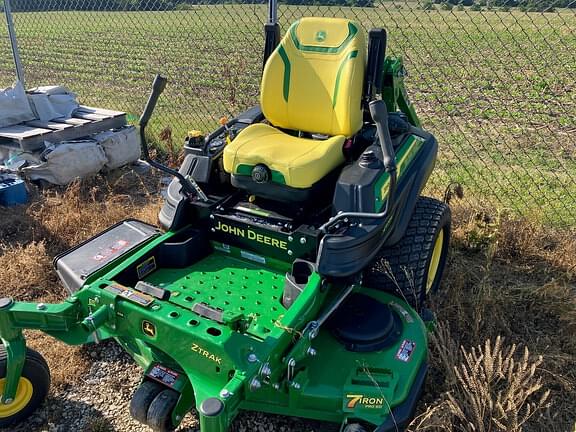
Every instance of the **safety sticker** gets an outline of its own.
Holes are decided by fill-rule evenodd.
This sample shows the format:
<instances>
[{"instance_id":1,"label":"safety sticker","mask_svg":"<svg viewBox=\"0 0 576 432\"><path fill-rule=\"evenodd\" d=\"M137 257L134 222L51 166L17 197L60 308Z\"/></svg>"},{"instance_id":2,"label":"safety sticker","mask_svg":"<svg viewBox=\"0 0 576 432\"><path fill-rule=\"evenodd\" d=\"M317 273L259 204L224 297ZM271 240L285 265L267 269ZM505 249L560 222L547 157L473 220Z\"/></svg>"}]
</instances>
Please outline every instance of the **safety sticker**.
<instances>
[{"instance_id":1,"label":"safety sticker","mask_svg":"<svg viewBox=\"0 0 576 432\"><path fill-rule=\"evenodd\" d=\"M408 340L404 340L401 345L396 355L397 359L403 362L409 362L412 355L415 349L416 345L416 343L412 341Z\"/></svg>"},{"instance_id":2,"label":"safety sticker","mask_svg":"<svg viewBox=\"0 0 576 432\"><path fill-rule=\"evenodd\" d=\"M146 307L150 305L154 300L152 297L142 293L140 293L132 289L119 284L113 284L106 287L105 290L122 297L132 302L140 305Z\"/></svg>"},{"instance_id":3,"label":"safety sticker","mask_svg":"<svg viewBox=\"0 0 576 432\"><path fill-rule=\"evenodd\" d=\"M224 243L220 243L214 242L214 249L221 251L221 252L230 253L230 245Z\"/></svg>"},{"instance_id":4,"label":"safety sticker","mask_svg":"<svg viewBox=\"0 0 576 432\"><path fill-rule=\"evenodd\" d=\"M118 240L118 241L94 255L93 258L95 261L100 262L108 260L109 258L117 253L124 248L129 245L129 242L125 240Z\"/></svg>"},{"instance_id":5,"label":"safety sticker","mask_svg":"<svg viewBox=\"0 0 576 432\"><path fill-rule=\"evenodd\" d=\"M164 366L159 365L155 365L147 375L151 378L161 383L170 387L173 387L177 380L180 374Z\"/></svg>"},{"instance_id":6,"label":"safety sticker","mask_svg":"<svg viewBox=\"0 0 576 432\"><path fill-rule=\"evenodd\" d=\"M143 262L137 266L137 270L138 278L142 279L149 274L156 270L157 266L156 265L155 257L151 255L151 257L147 259Z\"/></svg>"}]
</instances>

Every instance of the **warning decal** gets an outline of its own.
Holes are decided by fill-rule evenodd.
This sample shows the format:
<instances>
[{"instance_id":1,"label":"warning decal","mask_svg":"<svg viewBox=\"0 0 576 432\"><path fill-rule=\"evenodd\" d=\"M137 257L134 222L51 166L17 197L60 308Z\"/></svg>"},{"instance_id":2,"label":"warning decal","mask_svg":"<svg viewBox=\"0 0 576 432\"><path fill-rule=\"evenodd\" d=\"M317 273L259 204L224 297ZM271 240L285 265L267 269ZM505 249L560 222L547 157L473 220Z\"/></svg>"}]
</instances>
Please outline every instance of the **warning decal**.
<instances>
[{"instance_id":1,"label":"warning decal","mask_svg":"<svg viewBox=\"0 0 576 432\"><path fill-rule=\"evenodd\" d=\"M409 362L413 352L414 352L416 345L416 343L412 341L408 340L405 339L402 343L396 355L396 358L401 361L405 362Z\"/></svg>"}]
</instances>

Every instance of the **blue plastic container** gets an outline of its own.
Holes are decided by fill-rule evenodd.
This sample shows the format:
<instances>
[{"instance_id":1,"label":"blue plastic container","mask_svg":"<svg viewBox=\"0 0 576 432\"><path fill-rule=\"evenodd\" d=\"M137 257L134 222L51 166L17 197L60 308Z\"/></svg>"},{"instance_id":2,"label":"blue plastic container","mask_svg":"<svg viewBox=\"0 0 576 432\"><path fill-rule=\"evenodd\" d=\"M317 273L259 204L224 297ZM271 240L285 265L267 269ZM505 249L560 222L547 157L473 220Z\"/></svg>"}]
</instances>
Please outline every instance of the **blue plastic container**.
<instances>
[{"instance_id":1,"label":"blue plastic container","mask_svg":"<svg viewBox=\"0 0 576 432\"><path fill-rule=\"evenodd\" d=\"M25 204L28 200L28 196L25 184L23 180L14 175L8 174L0 174L0 206L12 206L20 204Z\"/></svg>"}]
</instances>

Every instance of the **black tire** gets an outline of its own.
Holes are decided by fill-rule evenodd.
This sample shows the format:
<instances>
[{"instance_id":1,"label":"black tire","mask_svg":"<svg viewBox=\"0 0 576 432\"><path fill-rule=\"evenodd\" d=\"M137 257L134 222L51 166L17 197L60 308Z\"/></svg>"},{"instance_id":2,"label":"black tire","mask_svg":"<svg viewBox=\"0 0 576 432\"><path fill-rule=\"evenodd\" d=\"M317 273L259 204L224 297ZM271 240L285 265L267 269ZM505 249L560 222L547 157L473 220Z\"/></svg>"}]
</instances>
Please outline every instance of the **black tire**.
<instances>
[{"instance_id":1,"label":"black tire","mask_svg":"<svg viewBox=\"0 0 576 432\"><path fill-rule=\"evenodd\" d=\"M352 423L348 425L343 429L343 432L369 432L363 426L357 423Z\"/></svg>"},{"instance_id":2,"label":"black tire","mask_svg":"<svg viewBox=\"0 0 576 432\"><path fill-rule=\"evenodd\" d=\"M450 240L451 218L450 208L443 202L427 197L419 197L413 214L408 225L405 235L394 247L382 249L364 276L364 286L386 291L398 295L418 311L422 310L426 304L428 294L438 291L446 262ZM433 260L436 241L443 241L439 248L439 258ZM430 268L436 268L435 275L432 280L428 282Z\"/></svg>"},{"instance_id":3,"label":"black tire","mask_svg":"<svg viewBox=\"0 0 576 432\"><path fill-rule=\"evenodd\" d=\"M179 398L179 393L170 389L165 389L157 395L150 405L147 415L147 425L157 432L169 432L175 429L175 427L172 421L172 414Z\"/></svg>"},{"instance_id":4,"label":"black tire","mask_svg":"<svg viewBox=\"0 0 576 432\"><path fill-rule=\"evenodd\" d=\"M44 358L37 351L27 348L26 353L25 361L21 376L21 380L25 378L28 382L24 384L20 383L19 390L23 384L27 388L27 391L18 392L13 404L19 403L23 405L17 412L11 413L3 413L0 408L0 428L6 428L22 421L29 417L43 402L46 398L50 387L50 373L49 368ZM7 360L7 354L3 345L0 345L0 380L6 378ZM31 395L27 401L28 397L26 393L30 394L31 390ZM5 408L9 407L9 405L2 407Z\"/></svg>"},{"instance_id":5,"label":"black tire","mask_svg":"<svg viewBox=\"0 0 576 432\"><path fill-rule=\"evenodd\" d=\"M158 383L151 381L143 381L134 394L130 403L129 412L134 419L142 423L146 424L149 407L158 394L166 388Z\"/></svg>"}]
</instances>

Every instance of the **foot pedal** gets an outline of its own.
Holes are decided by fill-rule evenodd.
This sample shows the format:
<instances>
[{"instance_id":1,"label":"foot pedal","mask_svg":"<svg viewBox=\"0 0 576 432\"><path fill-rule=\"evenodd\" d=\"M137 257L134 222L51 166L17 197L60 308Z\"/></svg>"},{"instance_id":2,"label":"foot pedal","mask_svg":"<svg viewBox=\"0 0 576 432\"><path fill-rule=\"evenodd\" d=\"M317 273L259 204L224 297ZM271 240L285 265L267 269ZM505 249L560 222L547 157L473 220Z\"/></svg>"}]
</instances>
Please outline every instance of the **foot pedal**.
<instances>
[{"instance_id":1,"label":"foot pedal","mask_svg":"<svg viewBox=\"0 0 576 432\"><path fill-rule=\"evenodd\" d=\"M139 281L134 288L136 290L142 293L147 294L158 299L163 300L168 300L170 297L170 292L164 289L143 281Z\"/></svg>"},{"instance_id":2,"label":"foot pedal","mask_svg":"<svg viewBox=\"0 0 576 432\"><path fill-rule=\"evenodd\" d=\"M221 324L225 323L224 322L223 317L223 311L212 307L203 303L197 303L192 307L192 311L203 317L213 320Z\"/></svg>"}]
</instances>

